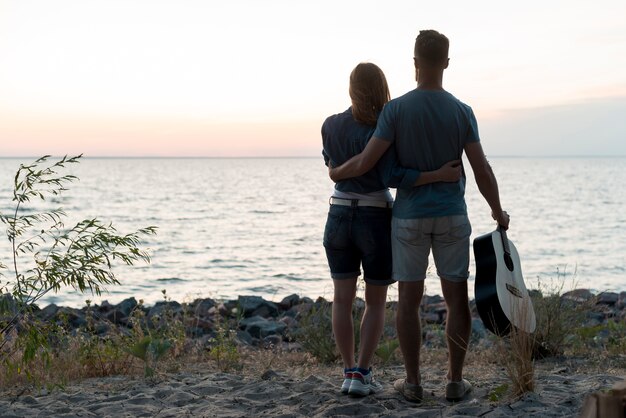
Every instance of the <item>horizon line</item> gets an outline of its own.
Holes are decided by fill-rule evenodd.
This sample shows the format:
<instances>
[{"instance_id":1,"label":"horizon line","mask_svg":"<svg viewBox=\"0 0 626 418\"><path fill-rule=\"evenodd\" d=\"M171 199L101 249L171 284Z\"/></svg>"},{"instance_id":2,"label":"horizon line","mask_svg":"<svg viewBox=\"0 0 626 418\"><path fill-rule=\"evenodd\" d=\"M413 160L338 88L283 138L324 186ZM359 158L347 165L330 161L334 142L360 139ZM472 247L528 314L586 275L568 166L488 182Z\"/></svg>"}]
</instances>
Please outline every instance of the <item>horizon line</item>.
<instances>
[{"instance_id":1,"label":"horizon line","mask_svg":"<svg viewBox=\"0 0 626 418\"><path fill-rule=\"evenodd\" d=\"M321 152L320 156L306 155L280 156L252 156L254 155L235 156L178 156L138 155L140 156L126 155L119 156L109 155L100 155L88 156L81 154L83 159L304 159L321 158ZM614 158L625 158L626 154L611 155L599 154L598 155L590 154L560 155L509 155L503 154L501 155L489 155L488 158L518 158L522 159L531 158ZM41 158L42 155L21 155L16 156L0 156L0 159L33 159ZM62 155L49 155L49 158L56 158L71 157L72 155L68 154Z\"/></svg>"}]
</instances>

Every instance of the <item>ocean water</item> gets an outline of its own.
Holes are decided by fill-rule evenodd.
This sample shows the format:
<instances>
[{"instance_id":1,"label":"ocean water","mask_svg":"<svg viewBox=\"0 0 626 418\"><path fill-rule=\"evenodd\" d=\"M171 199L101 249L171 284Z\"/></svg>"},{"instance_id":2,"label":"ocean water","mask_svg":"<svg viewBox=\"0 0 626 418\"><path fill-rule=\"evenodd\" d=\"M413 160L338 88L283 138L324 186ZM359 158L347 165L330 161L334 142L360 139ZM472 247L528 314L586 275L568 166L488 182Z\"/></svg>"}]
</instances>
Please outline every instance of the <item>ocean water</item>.
<instances>
[{"instance_id":1,"label":"ocean water","mask_svg":"<svg viewBox=\"0 0 626 418\"><path fill-rule=\"evenodd\" d=\"M31 208L62 207L68 213L67 226L85 218L97 217L110 222L123 234L151 224L158 227L158 234L144 242L152 257L152 263L132 266L115 265L113 269L122 285L111 287L100 297L64 289L43 299L42 304L52 303L81 307L85 300L117 302L131 296L151 304L163 298L162 289L175 301L190 301L198 297L235 298L239 295L257 295L277 301L292 293L313 297L332 298L332 285L322 245L322 237L332 185L321 158L230 159L130 159L84 158L66 171L79 177L60 198L51 199L45 204L32 204ZM503 206L512 215L509 236L519 251L526 284L528 288L583 287L599 291L626 291L626 158L491 158L491 163L498 178ZM488 207L477 190L468 163L467 203L474 237L495 229ZM12 212L12 182L19 163L29 163L32 159L0 158L0 210L5 216ZM425 284L428 294L440 293L439 281L432 266ZM0 261L12 267L11 251L7 238L0 239ZM32 260L20 257L17 269L24 270L31 266ZM470 270L470 292L473 296L474 264L472 255ZM11 283L14 271L4 270L3 284ZM391 286L390 298L394 298L397 287Z\"/></svg>"}]
</instances>

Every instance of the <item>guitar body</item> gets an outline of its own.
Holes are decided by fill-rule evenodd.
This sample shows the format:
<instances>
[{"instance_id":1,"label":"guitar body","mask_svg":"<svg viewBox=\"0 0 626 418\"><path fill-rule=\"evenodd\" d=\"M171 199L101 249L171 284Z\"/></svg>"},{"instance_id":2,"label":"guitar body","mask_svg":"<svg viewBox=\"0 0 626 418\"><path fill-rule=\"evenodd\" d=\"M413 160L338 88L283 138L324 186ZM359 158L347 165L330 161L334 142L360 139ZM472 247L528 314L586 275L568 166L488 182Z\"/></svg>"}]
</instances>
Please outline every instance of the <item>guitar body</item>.
<instances>
[{"instance_id":1,"label":"guitar body","mask_svg":"<svg viewBox=\"0 0 626 418\"><path fill-rule=\"evenodd\" d=\"M513 243L509 241L504 230L499 228L494 232L475 238L473 245L476 265L475 292L475 299L478 312L487 329L500 336L506 335L511 331L511 326L528 333L534 332L536 325L536 319L531 299L525 286L518 252Z\"/></svg>"}]
</instances>

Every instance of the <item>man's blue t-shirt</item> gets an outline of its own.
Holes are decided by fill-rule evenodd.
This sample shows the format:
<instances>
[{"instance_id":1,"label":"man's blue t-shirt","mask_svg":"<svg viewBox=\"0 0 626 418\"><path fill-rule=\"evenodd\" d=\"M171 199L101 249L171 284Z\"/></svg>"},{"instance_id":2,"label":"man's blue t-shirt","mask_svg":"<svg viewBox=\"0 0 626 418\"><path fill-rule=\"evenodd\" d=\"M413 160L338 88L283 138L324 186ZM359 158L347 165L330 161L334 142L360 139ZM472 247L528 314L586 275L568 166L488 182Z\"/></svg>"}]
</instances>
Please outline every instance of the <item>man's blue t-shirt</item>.
<instances>
[{"instance_id":1,"label":"man's blue t-shirt","mask_svg":"<svg viewBox=\"0 0 626 418\"><path fill-rule=\"evenodd\" d=\"M373 136L383 140L391 141L395 147L399 165L405 168L426 171L436 170L449 161L461 158L466 143L479 141L478 129L476 119L471 108L444 90L424 90L416 89L387 103L381 113ZM467 210L464 197L465 187L465 173L457 183L438 182L410 188L398 188L393 213L394 217L407 219L458 215L466 214Z\"/></svg>"}]
</instances>

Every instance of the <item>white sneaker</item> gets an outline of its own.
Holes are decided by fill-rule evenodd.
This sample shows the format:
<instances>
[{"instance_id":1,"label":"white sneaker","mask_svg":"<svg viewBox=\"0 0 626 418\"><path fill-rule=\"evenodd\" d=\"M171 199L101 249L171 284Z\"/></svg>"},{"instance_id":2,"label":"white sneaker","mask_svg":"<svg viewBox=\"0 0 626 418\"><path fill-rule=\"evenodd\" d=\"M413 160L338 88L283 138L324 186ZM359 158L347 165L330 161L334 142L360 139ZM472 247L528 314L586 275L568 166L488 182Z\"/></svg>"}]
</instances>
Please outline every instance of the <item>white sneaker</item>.
<instances>
[{"instance_id":1,"label":"white sneaker","mask_svg":"<svg viewBox=\"0 0 626 418\"><path fill-rule=\"evenodd\" d=\"M354 396L365 396L382 391L383 387L379 382L373 379L371 370L366 376L358 371L354 371L352 374L352 380L348 392L349 395Z\"/></svg>"},{"instance_id":2,"label":"white sneaker","mask_svg":"<svg viewBox=\"0 0 626 418\"><path fill-rule=\"evenodd\" d=\"M353 373L355 373L351 370L346 370L348 371L344 371L344 380L341 387L341 393L343 394L347 394L349 393L349 389L351 385L353 377Z\"/></svg>"}]
</instances>

